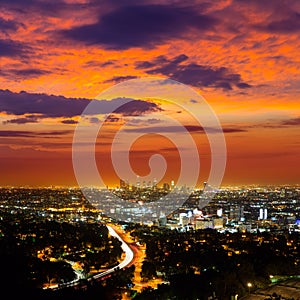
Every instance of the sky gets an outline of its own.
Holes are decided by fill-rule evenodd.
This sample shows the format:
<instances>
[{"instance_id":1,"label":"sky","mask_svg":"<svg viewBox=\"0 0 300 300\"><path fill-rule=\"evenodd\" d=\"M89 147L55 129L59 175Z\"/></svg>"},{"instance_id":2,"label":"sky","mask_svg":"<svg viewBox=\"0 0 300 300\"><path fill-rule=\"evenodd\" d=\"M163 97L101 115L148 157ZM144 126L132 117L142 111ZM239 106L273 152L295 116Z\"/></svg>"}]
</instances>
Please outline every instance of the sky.
<instances>
[{"instance_id":1,"label":"sky","mask_svg":"<svg viewBox=\"0 0 300 300\"><path fill-rule=\"evenodd\" d=\"M147 136L139 138L131 145L130 160L133 169L141 176L146 176L149 171L148 160L155 153L163 155L167 163L167 171L162 180L168 182L179 177L182 167L176 143L172 142L174 135L184 140L184 136L168 118L175 118L186 128L196 144L199 155L201 171L197 180L200 186L206 181L211 168L211 148L202 125L183 114L179 106L192 100L179 93L177 101L178 107L166 104L162 99L138 96L133 90L121 93L113 88L126 82L147 78L171 79L184 85L203 97L214 112L222 127L226 143L227 161L222 185L275 184L298 184L300 176L300 130L300 107L299 102L300 80L300 59L298 54L300 47L300 2L279 0L267 1L256 0L250 1L235 0L229 1L186 1L168 0L146 1L112 0L108 1L84 0L0 0L0 186L22 186L77 185L72 160L72 143L75 131L80 124L92 129L104 124L99 135L95 154L99 169L106 185L113 186L119 183L119 178L114 169L110 156L113 139L118 131L122 130L128 140L137 132L146 132ZM97 114L81 116L93 99L98 99L101 107ZM123 105L126 98L132 99L131 105ZM82 139L82 151L88 151ZM115 103L119 109L112 112ZM120 153L124 150L120 145L118 149ZM163 136L170 132L169 139ZM169 92L173 91L170 83Z\"/></svg>"}]
</instances>

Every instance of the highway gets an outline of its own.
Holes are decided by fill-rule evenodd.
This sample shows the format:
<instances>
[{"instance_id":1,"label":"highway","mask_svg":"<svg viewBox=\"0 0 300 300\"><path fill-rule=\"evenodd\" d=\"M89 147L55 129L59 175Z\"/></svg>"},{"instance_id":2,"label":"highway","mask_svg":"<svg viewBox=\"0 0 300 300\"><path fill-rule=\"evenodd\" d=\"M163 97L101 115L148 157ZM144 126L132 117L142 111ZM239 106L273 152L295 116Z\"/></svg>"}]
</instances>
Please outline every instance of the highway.
<instances>
[{"instance_id":1,"label":"highway","mask_svg":"<svg viewBox=\"0 0 300 300\"><path fill-rule=\"evenodd\" d=\"M107 225L106 225L108 229L110 235L117 238L122 244L121 247L125 254L125 256L124 260L117 265L112 268L105 271L97 274L87 279L88 281L97 280L114 272L118 269L122 269L131 264L134 258L134 253L130 247L128 245L111 226ZM80 278L78 276L75 280L61 284L58 284L52 285L48 287L44 287L44 289L50 289L55 290L67 287L78 286L81 282Z\"/></svg>"},{"instance_id":2,"label":"highway","mask_svg":"<svg viewBox=\"0 0 300 300\"><path fill-rule=\"evenodd\" d=\"M125 253L125 257L123 261L118 265L113 268L110 269L101 273L97 274L90 278L89 279L89 280L96 279L100 278L111 273L115 271L115 269L120 269L124 268L130 264L134 258L134 254L132 250L128 245L118 234L112 227L107 225L107 227L111 236L118 238L121 243L122 243L121 247L122 249Z\"/></svg>"}]
</instances>

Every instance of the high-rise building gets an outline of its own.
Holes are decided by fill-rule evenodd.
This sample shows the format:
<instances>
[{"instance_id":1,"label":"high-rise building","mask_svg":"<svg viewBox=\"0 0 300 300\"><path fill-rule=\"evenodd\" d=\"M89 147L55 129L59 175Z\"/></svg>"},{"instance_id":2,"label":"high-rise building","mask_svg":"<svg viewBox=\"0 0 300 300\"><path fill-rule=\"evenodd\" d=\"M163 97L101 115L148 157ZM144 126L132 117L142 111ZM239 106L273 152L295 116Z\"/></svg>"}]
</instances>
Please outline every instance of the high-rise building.
<instances>
[{"instance_id":1,"label":"high-rise building","mask_svg":"<svg viewBox=\"0 0 300 300\"><path fill-rule=\"evenodd\" d=\"M165 191L169 191L170 189L170 185L168 183L164 183L163 186L163 190Z\"/></svg>"},{"instance_id":2,"label":"high-rise building","mask_svg":"<svg viewBox=\"0 0 300 300\"><path fill-rule=\"evenodd\" d=\"M269 217L268 216L267 208L260 208L259 211L259 219L261 220L265 220Z\"/></svg>"},{"instance_id":3,"label":"high-rise building","mask_svg":"<svg viewBox=\"0 0 300 300\"><path fill-rule=\"evenodd\" d=\"M217 215L218 217L222 217L223 212L222 208L218 208L220 209L217 209Z\"/></svg>"},{"instance_id":4,"label":"high-rise building","mask_svg":"<svg viewBox=\"0 0 300 300\"><path fill-rule=\"evenodd\" d=\"M127 188L127 184L124 180L120 179L120 189L126 189Z\"/></svg>"},{"instance_id":5,"label":"high-rise building","mask_svg":"<svg viewBox=\"0 0 300 300\"><path fill-rule=\"evenodd\" d=\"M173 190L175 186L174 180L171 180L171 189Z\"/></svg>"},{"instance_id":6,"label":"high-rise building","mask_svg":"<svg viewBox=\"0 0 300 300\"><path fill-rule=\"evenodd\" d=\"M238 220L239 221L243 221L244 219L244 206L240 205L235 205L237 206L231 206L230 209L229 215L230 219Z\"/></svg>"},{"instance_id":7,"label":"high-rise building","mask_svg":"<svg viewBox=\"0 0 300 300\"><path fill-rule=\"evenodd\" d=\"M260 208L259 211L259 219L261 220L265 219L264 218L263 208Z\"/></svg>"},{"instance_id":8,"label":"high-rise building","mask_svg":"<svg viewBox=\"0 0 300 300\"><path fill-rule=\"evenodd\" d=\"M264 211L264 219L266 220L268 217L267 208L265 208Z\"/></svg>"}]
</instances>

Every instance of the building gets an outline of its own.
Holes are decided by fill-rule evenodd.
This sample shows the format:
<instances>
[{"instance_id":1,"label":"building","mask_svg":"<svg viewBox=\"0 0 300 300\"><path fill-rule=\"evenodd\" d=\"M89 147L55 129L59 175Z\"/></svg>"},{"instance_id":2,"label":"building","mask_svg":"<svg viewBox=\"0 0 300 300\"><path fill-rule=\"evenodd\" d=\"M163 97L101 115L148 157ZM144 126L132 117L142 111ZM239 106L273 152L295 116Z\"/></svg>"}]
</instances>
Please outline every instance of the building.
<instances>
[{"instance_id":1,"label":"building","mask_svg":"<svg viewBox=\"0 0 300 300\"><path fill-rule=\"evenodd\" d=\"M269 217L268 216L267 208L260 208L259 211L259 219L261 220L265 220Z\"/></svg>"},{"instance_id":2,"label":"building","mask_svg":"<svg viewBox=\"0 0 300 300\"><path fill-rule=\"evenodd\" d=\"M244 206L240 205L236 206L232 206L230 207L229 218L232 219L239 221L243 221L244 219Z\"/></svg>"},{"instance_id":3,"label":"building","mask_svg":"<svg viewBox=\"0 0 300 300\"><path fill-rule=\"evenodd\" d=\"M128 185L124 180L120 179L120 189L127 189L128 187Z\"/></svg>"},{"instance_id":4,"label":"building","mask_svg":"<svg viewBox=\"0 0 300 300\"><path fill-rule=\"evenodd\" d=\"M212 219L206 219L196 218L194 224L194 226L196 230L201 229L214 228L214 224Z\"/></svg>"},{"instance_id":5,"label":"building","mask_svg":"<svg viewBox=\"0 0 300 300\"><path fill-rule=\"evenodd\" d=\"M218 218L213 218L213 227L216 229L222 229L224 226L224 219L221 217L216 217Z\"/></svg>"}]
</instances>

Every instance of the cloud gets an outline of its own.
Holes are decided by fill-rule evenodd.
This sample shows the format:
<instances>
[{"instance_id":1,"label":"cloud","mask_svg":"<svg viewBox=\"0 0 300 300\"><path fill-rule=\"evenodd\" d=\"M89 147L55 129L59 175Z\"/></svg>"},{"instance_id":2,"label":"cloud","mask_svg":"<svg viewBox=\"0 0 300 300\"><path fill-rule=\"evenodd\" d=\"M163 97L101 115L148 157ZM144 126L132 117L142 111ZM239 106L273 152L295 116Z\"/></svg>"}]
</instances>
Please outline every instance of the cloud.
<instances>
[{"instance_id":1,"label":"cloud","mask_svg":"<svg viewBox=\"0 0 300 300\"><path fill-rule=\"evenodd\" d=\"M299 32L300 28L300 14L298 9L291 3L285 3L285 1L272 1L272 3L266 3L269 1L261 1L261 4L256 3L257 12L260 8L265 10L268 16L265 21L255 24L254 28L259 30L264 31L271 33L286 34L290 34Z\"/></svg>"},{"instance_id":2,"label":"cloud","mask_svg":"<svg viewBox=\"0 0 300 300\"><path fill-rule=\"evenodd\" d=\"M153 112L162 111L162 109L156 104L157 103L140 100L136 100L129 102L120 106L119 108L115 110L115 113L120 113L124 115L125 116L138 116Z\"/></svg>"},{"instance_id":3,"label":"cloud","mask_svg":"<svg viewBox=\"0 0 300 300\"><path fill-rule=\"evenodd\" d=\"M55 137L65 135L72 133L73 132L68 130L60 131L50 131L44 132L30 131L26 131L6 130L0 130L0 137L23 137L27 138L46 137Z\"/></svg>"},{"instance_id":4,"label":"cloud","mask_svg":"<svg viewBox=\"0 0 300 300\"><path fill-rule=\"evenodd\" d=\"M96 117L93 117L89 118L90 123L93 124L99 124L100 122L100 120Z\"/></svg>"},{"instance_id":5,"label":"cloud","mask_svg":"<svg viewBox=\"0 0 300 300\"><path fill-rule=\"evenodd\" d=\"M295 12L286 18L276 21L271 22L265 25L264 29L270 32L279 33L289 34L291 33L300 31L300 14Z\"/></svg>"},{"instance_id":6,"label":"cloud","mask_svg":"<svg viewBox=\"0 0 300 300\"><path fill-rule=\"evenodd\" d=\"M251 85L242 81L240 74L231 72L227 67L215 67L207 65L200 65L196 63L185 63L188 59L187 55L182 54L170 60L167 60L165 56L158 56L151 62L140 61L135 64L138 69L146 69L145 73L152 74L161 74L185 84L189 84L198 87L209 87L220 88L226 90L231 90L234 85L239 89L243 89L251 87Z\"/></svg>"},{"instance_id":7,"label":"cloud","mask_svg":"<svg viewBox=\"0 0 300 300\"><path fill-rule=\"evenodd\" d=\"M17 21L13 20L8 20L1 17L0 18L0 33L1 31L5 33L13 31L17 31L17 29L21 26L25 27L24 26L23 24Z\"/></svg>"},{"instance_id":8,"label":"cloud","mask_svg":"<svg viewBox=\"0 0 300 300\"><path fill-rule=\"evenodd\" d=\"M120 121L121 119L113 115L109 115L105 120L105 123L116 123Z\"/></svg>"},{"instance_id":9,"label":"cloud","mask_svg":"<svg viewBox=\"0 0 300 300\"><path fill-rule=\"evenodd\" d=\"M78 26L68 30L64 30L60 32L63 37L89 45L93 45L98 44L109 49L128 49L134 47L148 48L153 47L158 44L165 43L172 39L185 37L190 28L202 32L212 30L217 23L216 19L210 16L199 13L191 7L182 7L171 4L167 5L149 4L141 5L121 6L99 17L99 20L93 24Z\"/></svg>"},{"instance_id":10,"label":"cloud","mask_svg":"<svg viewBox=\"0 0 300 300\"><path fill-rule=\"evenodd\" d=\"M29 68L25 69L4 69L0 71L0 76L12 78L10 77L18 78L22 78L20 79L26 78L26 79L30 78L34 78L38 77L52 73L51 71L43 70L35 68Z\"/></svg>"},{"instance_id":11,"label":"cloud","mask_svg":"<svg viewBox=\"0 0 300 300\"><path fill-rule=\"evenodd\" d=\"M137 76L133 76L130 75L126 76L115 76L110 79L104 81L104 83L110 83L112 82L117 83L128 80L137 78Z\"/></svg>"},{"instance_id":12,"label":"cloud","mask_svg":"<svg viewBox=\"0 0 300 300\"><path fill-rule=\"evenodd\" d=\"M64 119L66 120L62 120L61 123L63 124L67 124L71 125L79 123L78 122L78 121L70 119Z\"/></svg>"},{"instance_id":13,"label":"cloud","mask_svg":"<svg viewBox=\"0 0 300 300\"><path fill-rule=\"evenodd\" d=\"M233 133L242 132L246 132L247 130L239 128L227 127L222 127L221 130L214 128L208 127L204 129L202 126L197 126L189 125L184 127L190 132L204 132L208 134L215 133Z\"/></svg>"},{"instance_id":14,"label":"cloud","mask_svg":"<svg viewBox=\"0 0 300 300\"><path fill-rule=\"evenodd\" d=\"M31 116L28 116L20 118L11 119L3 122L3 124L18 124L20 125L30 123L37 123L39 119L38 117L34 115L29 115Z\"/></svg>"},{"instance_id":15,"label":"cloud","mask_svg":"<svg viewBox=\"0 0 300 300\"><path fill-rule=\"evenodd\" d=\"M225 20L230 23L233 29L233 22L241 24L240 28L247 28L249 32L255 30L266 32L273 34L275 33L280 34L289 34L298 32L300 29L300 20L299 7L297 1L285 1L279 0L265 1L255 0L249 1L237 0L233 0L223 11L222 15ZM256 20L250 17L256 15Z\"/></svg>"},{"instance_id":16,"label":"cloud","mask_svg":"<svg viewBox=\"0 0 300 300\"><path fill-rule=\"evenodd\" d=\"M25 49L24 45L18 42L8 39L0 39L0 57L12 57L21 56L25 54Z\"/></svg>"},{"instance_id":17,"label":"cloud","mask_svg":"<svg viewBox=\"0 0 300 300\"><path fill-rule=\"evenodd\" d=\"M142 126L151 124L151 125L160 123L164 122L160 119L155 118L143 119L137 118L133 118L128 120L127 119L126 125L129 126Z\"/></svg>"},{"instance_id":18,"label":"cloud","mask_svg":"<svg viewBox=\"0 0 300 300\"><path fill-rule=\"evenodd\" d=\"M0 111L9 114L16 115L35 114L39 114L43 117L69 117L69 118L80 115L89 102L89 100L85 99L67 98L62 96L58 96L43 94L28 93L23 91L19 93L15 93L8 90L0 90Z\"/></svg>"},{"instance_id":19,"label":"cloud","mask_svg":"<svg viewBox=\"0 0 300 300\"><path fill-rule=\"evenodd\" d=\"M83 98L67 98L63 96L59 96L43 94L28 93L23 91L19 93L14 93L8 90L0 90L0 111L9 115L23 116L24 119L29 117L25 115L38 115L39 118L57 118L61 117L66 118L70 118L81 115L84 110L91 100ZM132 115L133 116L139 115L161 110L157 104L141 100L131 99L127 104L123 104L129 99L125 98L116 98L109 101L107 100L97 100L97 114L106 114L111 112L116 103L118 107L114 112L128 116Z\"/></svg>"},{"instance_id":20,"label":"cloud","mask_svg":"<svg viewBox=\"0 0 300 300\"><path fill-rule=\"evenodd\" d=\"M293 126L300 126L300 117L296 117L298 118L293 118L288 120L282 121L281 125L282 123L282 125Z\"/></svg>"},{"instance_id":21,"label":"cloud","mask_svg":"<svg viewBox=\"0 0 300 300\"><path fill-rule=\"evenodd\" d=\"M227 127L223 127L222 130L224 133L234 133L243 132L247 132L247 131L246 129L236 128Z\"/></svg>"},{"instance_id":22,"label":"cloud","mask_svg":"<svg viewBox=\"0 0 300 300\"><path fill-rule=\"evenodd\" d=\"M113 65L117 62L114 60L110 60L103 62L96 60L91 60L87 62L84 65L87 67L93 67L102 68Z\"/></svg>"},{"instance_id":23,"label":"cloud","mask_svg":"<svg viewBox=\"0 0 300 300\"><path fill-rule=\"evenodd\" d=\"M31 13L36 13L53 16L57 17L60 13L65 11L70 13L70 11L78 9L83 9L88 6L88 4L80 3L73 3L62 0L57 0L53 1L49 0L25 0L27 1L19 0L13 0L15 1L7 0L0 0L2 6L13 11L24 13L28 12ZM90 1L93 7L94 1Z\"/></svg>"},{"instance_id":24,"label":"cloud","mask_svg":"<svg viewBox=\"0 0 300 300\"><path fill-rule=\"evenodd\" d=\"M164 126L142 127L131 128L124 130L128 132L141 133L184 133L184 127L188 132L193 133L205 133L209 134L222 133L230 133L245 132L248 130L237 128L229 127L227 128L225 127L220 130L216 128L212 128L210 127L204 129L202 126L195 125L177 126L171 126L173 125L167 126L168 125Z\"/></svg>"}]
</instances>

